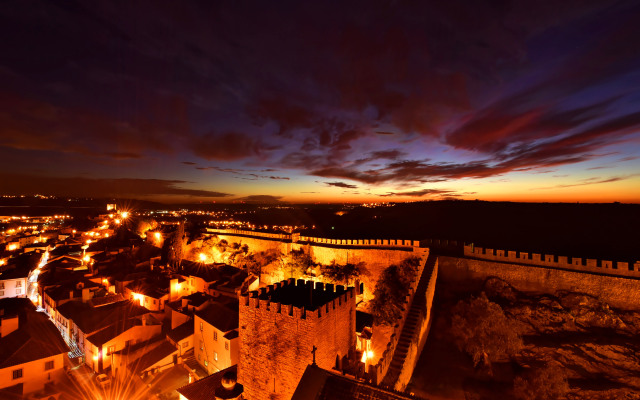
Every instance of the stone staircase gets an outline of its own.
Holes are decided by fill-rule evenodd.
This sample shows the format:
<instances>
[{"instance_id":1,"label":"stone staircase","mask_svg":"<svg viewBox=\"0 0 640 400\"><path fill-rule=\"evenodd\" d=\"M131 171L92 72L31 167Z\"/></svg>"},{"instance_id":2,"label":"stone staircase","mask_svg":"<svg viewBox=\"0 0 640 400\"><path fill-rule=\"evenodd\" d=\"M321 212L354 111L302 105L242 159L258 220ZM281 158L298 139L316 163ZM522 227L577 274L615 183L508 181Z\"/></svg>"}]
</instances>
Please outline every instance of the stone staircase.
<instances>
[{"instance_id":1,"label":"stone staircase","mask_svg":"<svg viewBox=\"0 0 640 400\"><path fill-rule=\"evenodd\" d=\"M190 368L190 369L195 371L199 366L198 361L197 363L195 356L194 351L195 350L191 349L190 350L186 352L183 356L183 363Z\"/></svg>"},{"instance_id":2,"label":"stone staircase","mask_svg":"<svg viewBox=\"0 0 640 400\"><path fill-rule=\"evenodd\" d=\"M414 298L410 308L402 330L389 368L384 378L381 383L382 386L393 388L397 382L405 362L406 357L412 342L419 333L421 323L425 317L426 305L426 301L425 294L437 260L437 256L430 254L426 262L422 275L418 284Z\"/></svg>"},{"instance_id":3,"label":"stone staircase","mask_svg":"<svg viewBox=\"0 0 640 400\"><path fill-rule=\"evenodd\" d=\"M201 379L209 375L208 374L207 371L200 365L196 359L194 349L191 349L183 354L183 364L188 371L192 372L196 375L198 379Z\"/></svg>"}]
</instances>

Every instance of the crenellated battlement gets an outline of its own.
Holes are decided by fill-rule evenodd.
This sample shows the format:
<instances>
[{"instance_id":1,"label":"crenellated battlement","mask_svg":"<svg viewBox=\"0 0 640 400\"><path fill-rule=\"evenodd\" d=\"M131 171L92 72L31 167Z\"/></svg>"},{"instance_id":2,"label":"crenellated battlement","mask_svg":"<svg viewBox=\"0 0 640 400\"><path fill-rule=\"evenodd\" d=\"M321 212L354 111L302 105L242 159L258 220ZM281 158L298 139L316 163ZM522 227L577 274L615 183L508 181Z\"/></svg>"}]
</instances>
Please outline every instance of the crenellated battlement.
<instances>
[{"instance_id":1,"label":"crenellated battlement","mask_svg":"<svg viewBox=\"0 0 640 400\"><path fill-rule=\"evenodd\" d=\"M592 272L629 277L640 277L640 260L632 264L628 262L615 262L607 260L587 259L576 257L558 256L550 254L520 252L507 250L482 248L464 244L464 256L486 260L539 266L565 269L588 272Z\"/></svg>"},{"instance_id":2,"label":"crenellated battlement","mask_svg":"<svg viewBox=\"0 0 640 400\"><path fill-rule=\"evenodd\" d=\"M322 318L338 309L351 306L355 301L355 288L313 281L297 280L291 278L242 295L240 299L240 308L251 308L301 319Z\"/></svg>"},{"instance_id":3,"label":"crenellated battlement","mask_svg":"<svg viewBox=\"0 0 640 400\"><path fill-rule=\"evenodd\" d=\"M287 399L291 397L306 367L314 360L321 368L332 369L336 363L353 352L355 348L355 316L356 296L354 288L311 281L287 279L240 296L239 319L240 352L238 364L238 381L244 385L246 398L254 400L270 400L274 392L278 393L280 399Z\"/></svg>"},{"instance_id":4,"label":"crenellated battlement","mask_svg":"<svg viewBox=\"0 0 640 400\"><path fill-rule=\"evenodd\" d=\"M337 239L302 236L298 233L287 234L285 233L272 233L235 229L224 229L208 228L206 232L224 235L231 235L251 237L274 240L290 241L293 243L306 243L322 245L347 246L358 247L391 247L395 248L400 247L420 247L420 242L415 240L393 239Z\"/></svg>"}]
</instances>

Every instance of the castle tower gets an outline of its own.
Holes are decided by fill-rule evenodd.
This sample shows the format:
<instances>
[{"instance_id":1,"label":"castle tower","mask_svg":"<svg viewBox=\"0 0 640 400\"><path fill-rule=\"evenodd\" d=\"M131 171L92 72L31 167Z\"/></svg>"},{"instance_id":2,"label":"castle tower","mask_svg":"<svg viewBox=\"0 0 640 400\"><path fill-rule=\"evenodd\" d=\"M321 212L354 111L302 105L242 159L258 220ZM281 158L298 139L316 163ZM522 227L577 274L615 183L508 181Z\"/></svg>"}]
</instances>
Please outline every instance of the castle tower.
<instances>
[{"instance_id":1,"label":"castle tower","mask_svg":"<svg viewBox=\"0 0 640 400\"><path fill-rule=\"evenodd\" d=\"M308 281L290 279L244 295L240 299L239 323L240 327L240 356L238 366L238 382L244 386L244 398L248 400L289 400L306 368L315 359L316 364L322 368L331 369L345 356L355 349L355 289Z\"/></svg>"}]
</instances>

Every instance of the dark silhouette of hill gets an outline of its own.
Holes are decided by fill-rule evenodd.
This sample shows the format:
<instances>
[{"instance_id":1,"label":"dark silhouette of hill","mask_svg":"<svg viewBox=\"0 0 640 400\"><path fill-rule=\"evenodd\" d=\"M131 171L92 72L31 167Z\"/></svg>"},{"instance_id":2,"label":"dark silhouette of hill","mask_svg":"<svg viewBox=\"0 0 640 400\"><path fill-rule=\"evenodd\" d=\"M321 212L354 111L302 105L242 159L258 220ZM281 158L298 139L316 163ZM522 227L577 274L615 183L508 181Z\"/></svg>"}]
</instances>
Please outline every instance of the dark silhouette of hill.
<instances>
[{"instance_id":1,"label":"dark silhouette of hill","mask_svg":"<svg viewBox=\"0 0 640 400\"><path fill-rule=\"evenodd\" d=\"M476 244L483 247L552 253L560 255L601 258L616 260L638 260L640 237L640 205L630 204L510 203L505 202L458 201L437 201L405 204L398 204L393 207L368 208L358 207L341 216L326 209L308 209L317 228L313 234L340 238L356 237L414 239L445 239Z\"/></svg>"}]
</instances>

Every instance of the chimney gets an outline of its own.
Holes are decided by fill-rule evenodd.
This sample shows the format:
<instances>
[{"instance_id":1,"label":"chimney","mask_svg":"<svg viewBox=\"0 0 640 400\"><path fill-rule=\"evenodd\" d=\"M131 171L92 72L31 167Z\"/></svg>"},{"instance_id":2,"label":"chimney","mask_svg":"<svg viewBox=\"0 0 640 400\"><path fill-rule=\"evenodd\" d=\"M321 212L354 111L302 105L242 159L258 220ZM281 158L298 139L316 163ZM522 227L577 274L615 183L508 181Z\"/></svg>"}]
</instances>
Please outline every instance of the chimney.
<instances>
[{"instance_id":1,"label":"chimney","mask_svg":"<svg viewBox=\"0 0 640 400\"><path fill-rule=\"evenodd\" d=\"M74 298L74 294L73 290L70 290L69 293L69 298L72 299Z\"/></svg>"}]
</instances>

